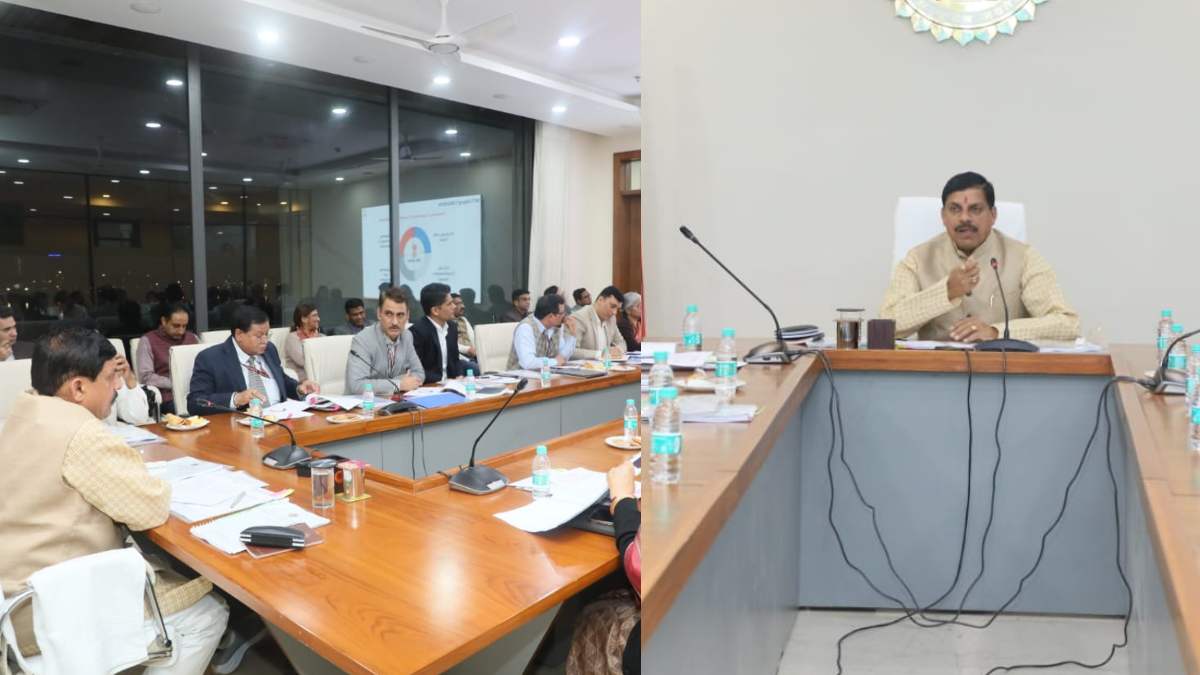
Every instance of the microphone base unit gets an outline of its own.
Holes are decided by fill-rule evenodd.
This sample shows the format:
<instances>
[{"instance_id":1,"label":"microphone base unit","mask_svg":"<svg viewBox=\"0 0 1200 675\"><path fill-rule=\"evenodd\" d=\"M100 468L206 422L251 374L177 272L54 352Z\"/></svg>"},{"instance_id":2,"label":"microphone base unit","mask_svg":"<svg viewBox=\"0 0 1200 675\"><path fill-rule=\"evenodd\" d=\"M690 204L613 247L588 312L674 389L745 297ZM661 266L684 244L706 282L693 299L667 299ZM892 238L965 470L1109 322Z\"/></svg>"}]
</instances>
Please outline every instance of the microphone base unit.
<instances>
[{"instance_id":1,"label":"microphone base unit","mask_svg":"<svg viewBox=\"0 0 1200 675\"><path fill-rule=\"evenodd\" d=\"M994 340L982 341L975 346L975 351L980 352L1020 352L1029 353L1038 352L1039 348L1035 345L1026 341L1010 339L996 339Z\"/></svg>"},{"instance_id":2,"label":"microphone base unit","mask_svg":"<svg viewBox=\"0 0 1200 675\"><path fill-rule=\"evenodd\" d=\"M749 351L744 358L747 364L756 364L763 365L792 363L806 353L805 350L789 350L786 345L773 341L757 345Z\"/></svg>"},{"instance_id":3,"label":"microphone base unit","mask_svg":"<svg viewBox=\"0 0 1200 675\"><path fill-rule=\"evenodd\" d=\"M1187 372L1177 369L1166 369L1161 371L1161 375L1156 373L1155 377L1138 381L1142 386L1154 394L1167 396L1186 395Z\"/></svg>"},{"instance_id":4,"label":"microphone base unit","mask_svg":"<svg viewBox=\"0 0 1200 675\"><path fill-rule=\"evenodd\" d=\"M449 483L450 488L476 495L486 495L502 489L509 483L507 479L500 471L485 465L477 465L463 469L450 478Z\"/></svg>"},{"instance_id":5,"label":"microphone base unit","mask_svg":"<svg viewBox=\"0 0 1200 675\"><path fill-rule=\"evenodd\" d=\"M292 469L302 462L312 457L304 448L288 444L278 447L264 455L262 459L262 463L271 468L282 470Z\"/></svg>"}]
</instances>

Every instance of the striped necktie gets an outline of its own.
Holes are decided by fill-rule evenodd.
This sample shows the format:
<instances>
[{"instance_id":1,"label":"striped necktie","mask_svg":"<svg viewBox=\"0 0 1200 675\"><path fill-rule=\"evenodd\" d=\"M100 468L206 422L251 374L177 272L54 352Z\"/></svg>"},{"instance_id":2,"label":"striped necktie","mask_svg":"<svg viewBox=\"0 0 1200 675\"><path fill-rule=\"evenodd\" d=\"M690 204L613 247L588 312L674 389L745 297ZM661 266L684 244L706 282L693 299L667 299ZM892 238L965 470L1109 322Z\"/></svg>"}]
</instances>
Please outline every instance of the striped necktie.
<instances>
[{"instance_id":1,"label":"striped necktie","mask_svg":"<svg viewBox=\"0 0 1200 675\"><path fill-rule=\"evenodd\" d=\"M247 370L248 374L247 379L249 387L254 390L261 393L265 396L269 396L260 373L255 356L251 355L248 359ZM269 405L270 401L262 401L263 405Z\"/></svg>"}]
</instances>

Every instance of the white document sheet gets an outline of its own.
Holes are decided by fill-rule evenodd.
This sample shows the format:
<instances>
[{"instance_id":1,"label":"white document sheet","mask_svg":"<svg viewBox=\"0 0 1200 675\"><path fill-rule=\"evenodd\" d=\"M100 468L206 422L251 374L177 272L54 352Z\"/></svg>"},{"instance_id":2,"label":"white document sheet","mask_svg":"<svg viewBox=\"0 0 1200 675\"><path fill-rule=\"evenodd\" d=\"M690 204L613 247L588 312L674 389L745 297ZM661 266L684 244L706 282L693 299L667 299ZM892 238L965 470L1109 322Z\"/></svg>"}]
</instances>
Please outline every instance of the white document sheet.
<instances>
[{"instance_id":1,"label":"white document sheet","mask_svg":"<svg viewBox=\"0 0 1200 675\"><path fill-rule=\"evenodd\" d=\"M313 415L306 410L311 406L305 401L300 401L288 399L263 409L264 416L270 415L276 418L280 421L288 419L298 419Z\"/></svg>"},{"instance_id":2,"label":"white document sheet","mask_svg":"<svg viewBox=\"0 0 1200 675\"><path fill-rule=\"evenodd\" d=\"M643 361L652 363L655 352L666 352L669 356L675 353L676 347L676 343L656 342L642 342L640 353Z\"/></svg>"},{"instance_id":3,"label":"white document sheet","mask_svg":"<svg viewBox=\"0 0 1200 675\"><path fill-rule=\"evenodd\" d=\"M337 405L344 410L351 410L361 405L361 398L357 396L320 394L310 395L306 400L310 402L315 397L319 397L327 400Z\"/></svg>"},{"instance_id":4,"label":"white document sheet","mask_svg":"<svg viewBox=\"0 0 1200 675\"><path fill-rule=\"evenodd\" d=\"M689 395L678 398L682 415L682 421L686 423L719 423L750 422L758 412L758 407L753 405L733 404L719 410L715 395ZM650 420L648 416L651 411L648 405L642 408L642 419Z\"/></svg>"},{"instance_id":5,"label":"white document sheet","mask_svg":"<svg viewBox=\"0 0 1200 675\"><path fill-rule=\"evenodd\" d=\"M607 479L604 473L578 468L564 471L551 471L551 496L540 499L533 499L530 504L516 509L495 514L496 517L522 530L533 533L549 531L568 522L597 501L607 489ZM519 489L531 489L531 477L511 484Z\"/></svg>"},{"instance_id":6,"label":"white document sheet","mask_svg":"<svg viewBox=\"0 0 1200 675\"><path fill-rule=\"evenodd\" d=\"M109 431L120 438L122 441L131 447L161 442L165 442L164 438L139 427L118 421L114 424L106 425Z\"/></svg>"},{"instance_id":7,"label":"white document sheet","mask_svg":"<svg viewBox=\"0 0 1200 675\"><path fill-rule=\"evenodd\" d=\"M266 526L281 526L286 527L301 523L306 524L314 529L329 524L330 520L306 510L285 499L281 499L191 528L191 533L226 553L233 555L245 550L245 546L240 540L240 533L249 527Z\"/></svg>"},{"instance_id":8,"label":"white document sheet","mask_svg":"<svg viewBox=\"0 0 1200 675\"><path fill-rule=\"evenodd\" d=\"M201 460L191 457L181 457L176 459L167 461L146 462L146 467L150 475L167 481L171 483L194 476L214 471L228 469L226 465Z\"/></svg>"},{"instance_id":9,"label":"white document sheet","mask_svg":"<svg viewBox=\"0 0 1200 675\"><path fill-rule=\"evenodd\" d=\"M700 351L698 352L685 352L675 353L670 356L668 363L673 368L684 368L699 369L705 367L705 362L711 359L714 354L710 351Z\"/></svg>"},{"instance_id":10,"label":"white document sheet","mask_svg":"<svg viewBox=\"0 0 1200 675\"><path fill-rule=\"evenodd\" d=\"M171 514L189 523L214 518L279 499L281 494L267 490L264 483L242 472L223 471L206 473L172 483Z\"/></svg>"}]
</instances>

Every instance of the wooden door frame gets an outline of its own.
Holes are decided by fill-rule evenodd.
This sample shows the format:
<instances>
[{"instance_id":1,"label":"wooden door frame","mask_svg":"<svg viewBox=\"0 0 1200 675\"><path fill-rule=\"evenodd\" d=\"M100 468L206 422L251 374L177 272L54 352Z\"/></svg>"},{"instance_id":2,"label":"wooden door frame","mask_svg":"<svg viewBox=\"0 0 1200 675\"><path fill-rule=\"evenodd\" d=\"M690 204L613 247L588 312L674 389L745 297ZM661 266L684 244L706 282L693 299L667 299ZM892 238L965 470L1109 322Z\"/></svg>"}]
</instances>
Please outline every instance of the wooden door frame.
<instances>
[{"instance_id":1,"label":"wooden door frame","mask_svg":"<svg viewBox=\"0 0 1200 675\"><path fill-rule=\"evenodd\" d=\"M640 190L624 190L623 167L628 162L641 159L641 149L615 153L613 154L613 248L614 252L612 270L613 283L617 283L622 277L622 271L617 253L617 243L621 241L622 229L628 221L629 216L626 197L633 196L640 196ZM636 290L640 293L642 289L622 288L623 291Z\"/></svg>"}]
</instances>

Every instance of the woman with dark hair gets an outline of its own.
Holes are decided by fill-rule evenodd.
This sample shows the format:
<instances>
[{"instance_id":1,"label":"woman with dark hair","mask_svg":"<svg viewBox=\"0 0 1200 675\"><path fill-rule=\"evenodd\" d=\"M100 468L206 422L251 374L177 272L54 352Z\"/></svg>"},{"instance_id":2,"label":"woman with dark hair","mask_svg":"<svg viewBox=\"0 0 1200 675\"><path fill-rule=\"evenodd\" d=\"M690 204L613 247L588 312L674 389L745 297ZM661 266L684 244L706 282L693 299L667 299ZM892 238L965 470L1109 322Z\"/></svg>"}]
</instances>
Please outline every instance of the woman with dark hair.
<instances>
[{"instance_id":1,"label":"woman with dark hair","mask_svg":"<svg viewBox=\"0 0 1200 675\"><path fill-rule=\"evenodd\" d=\"M625 341L629 351L641 351L640 336L642 332L641 328L642 320L642 298L639 293L631 291L625 293L623 297L623 305L618 314L617 321L617 327Z\"/></svg>"},{"instance_id":2,"label":"woman with dark hair","mask_svg":"<svg viewBox=\"0 0 1200 675\"><path fill-rule=\"evenodd\" d=\"M308 379L304 366L304 351L301 341L320 336L320 322L319 311L313 304L301 303L294 308L291 330L285 340L284 347L285 357L284 366L295 371L298 381L304 381Z\"/></svg>"}]
</instances>

